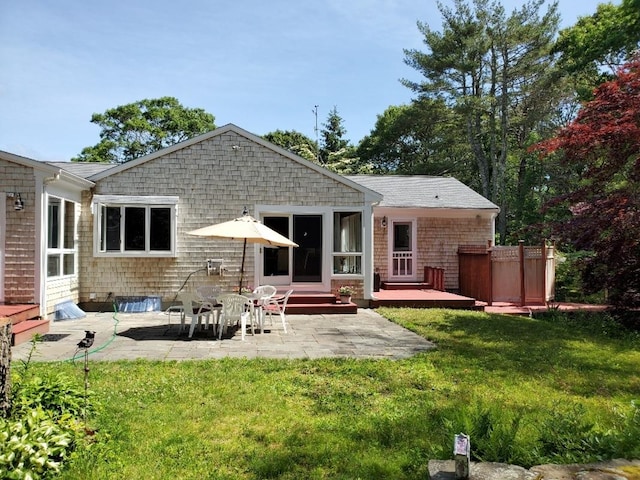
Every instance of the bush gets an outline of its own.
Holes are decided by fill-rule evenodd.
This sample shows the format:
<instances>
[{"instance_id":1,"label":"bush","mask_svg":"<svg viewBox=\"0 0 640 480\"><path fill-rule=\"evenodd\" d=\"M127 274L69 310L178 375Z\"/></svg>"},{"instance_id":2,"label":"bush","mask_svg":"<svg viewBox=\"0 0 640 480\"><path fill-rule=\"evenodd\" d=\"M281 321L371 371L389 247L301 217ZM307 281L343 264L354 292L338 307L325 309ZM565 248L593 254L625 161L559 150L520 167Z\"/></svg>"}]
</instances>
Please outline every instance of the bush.
<instances>
[{"instance_id":1,"label":"bush","mask_svg":"<svg viewBox=\"0 0 640 480\"><path fill-rule=\"evenodd\" d=\"M59 472L63 461L74 447L76 442L82 436L82 427L70 414L63 414L55 419L41 408L37 407L19 418L6 420L0 418L0 478L7 479L41 479L54 478Z\"/></svg>"},{"instance_id":2,"label":"bush","mask_svg":"<svg viewBox=\"0 0 640 480\"><path fill-rule=\"evenodd\" d=\"M555 274L555 300L564 302L601 303L606 303L606 297L604 292L589 294L585 293L583 278L587 261L591 258L592 254L584 251L562 253L558 251Z\"/></svg>"},{"instance_id":3,"label":"bush","mask_svg":"<svg viewBox=\"0 0 640 480\"><path fill-rule=\"evenodd\" d=\"M0 479L41 479L54 478L60 471L64 461L68 459L85 435L84 420L93 407L86 392L61 374L47 373L42 376L32 375L29 369L30 360L38 339L33 340L31 351L27 361L23 362L20 371L14 371L10 414L8 418L0 418Z\"/></svg>"},{"instance_id":4,"label":"bush","mask_svg":"<svg viewBox=\"0 0 640 480\"><path fill-rule=\"evenodd\" d=\"M90 409L90 403L83 389L79 388L63 375L54 373L50 373L42 376L30 376L23 379L24 375L16 374L14 384L15 385L12 397L12 410L15 416L19 416L30 411L35 408L39 407L50 414L54 419L66 414L82 419L88 412L84 409Z\"/></svg>"}]
</instances>

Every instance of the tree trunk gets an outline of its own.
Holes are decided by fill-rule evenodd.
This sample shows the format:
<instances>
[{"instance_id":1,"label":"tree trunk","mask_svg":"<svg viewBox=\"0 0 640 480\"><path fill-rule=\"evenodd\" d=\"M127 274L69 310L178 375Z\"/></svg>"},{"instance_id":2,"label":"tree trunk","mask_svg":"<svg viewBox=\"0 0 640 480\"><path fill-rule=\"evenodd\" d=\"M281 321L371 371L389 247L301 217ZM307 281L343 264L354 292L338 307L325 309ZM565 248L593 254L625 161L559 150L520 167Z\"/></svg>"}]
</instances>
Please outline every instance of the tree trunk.
<instances>
[{"instance_id":1,"label":"tree trunk","mask_svg":"<svg viewBox=\"0 0 640 480\"><path fill-rule=\"evenodd\" d=\"M11 358L11 347L12 325L11 321L7 318L0 318L0 416L6 418L11 408L10 394L11 390L10 374Z\"/></svg>"}]
</instances>

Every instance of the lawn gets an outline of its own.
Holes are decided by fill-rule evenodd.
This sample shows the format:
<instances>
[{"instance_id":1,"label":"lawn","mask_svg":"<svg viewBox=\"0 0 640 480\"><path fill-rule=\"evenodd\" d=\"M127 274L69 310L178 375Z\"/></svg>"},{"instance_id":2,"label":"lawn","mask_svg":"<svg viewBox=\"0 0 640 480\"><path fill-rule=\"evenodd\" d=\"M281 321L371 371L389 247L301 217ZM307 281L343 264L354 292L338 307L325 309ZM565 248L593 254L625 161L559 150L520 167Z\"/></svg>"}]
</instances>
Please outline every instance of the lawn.
<instances>
[{"instance_id":1,"label":"lawn","mask_svg":"<svg viewBox=\"0 0 640 480\"><path fill-rule=\"evenodd\" d=\"M242 360L234 359L176 362L90 362L91 399L100 407L87 421L96 432L94 445L76 454L61 478L70 479L371 479L426 479L428 459L451 459L454 434L469 433L475 460L510 462L526 467L544 462L565 463L615 457L640 458L640 411L633 405L640 397L640 335L614 326L605 314L584 314L569 317L553 311L544 318L517 317L456 310L379 309L379 313L437 343L437 349L406 360ZM29 372L44 375L61 372L84 384L83 364L31 364Z\"/></svg>"}]
</instances>

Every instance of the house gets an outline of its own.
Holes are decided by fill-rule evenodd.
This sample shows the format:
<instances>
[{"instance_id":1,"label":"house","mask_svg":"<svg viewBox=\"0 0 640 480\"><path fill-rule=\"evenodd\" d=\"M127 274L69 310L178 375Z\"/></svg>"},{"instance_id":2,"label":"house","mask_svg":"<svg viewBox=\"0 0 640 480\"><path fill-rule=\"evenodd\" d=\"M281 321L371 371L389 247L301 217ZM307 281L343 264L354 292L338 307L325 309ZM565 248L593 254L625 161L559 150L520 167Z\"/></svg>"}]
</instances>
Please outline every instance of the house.
<instances>
[{"instance_id":1,"label":"house","mask_svg":"<svg viewBox=\"0 0 640 480\"><path fill-rule=\"evenodd\" d=\"M485 245L495 239L495 220L500 208L455 178L417 175L354 175L347 178L381 194L383 199L374 206L373 236L374 240L374 268L380 275L381 279L390 282L423 282L425 266L444 269L444 289L451 291L459 291L458 264L458 246L469 244Z\"/></svg>"},{"instance_id":2,"label":"house","mask_svg":"<svg viewBox=\"0 0 640 480\"><path fill-rule=\"evenodd\" d=\"M246 285L271 284L283 289L291 285L297 292L334 292L346 282L356 288L354 298L362 305L372 298L375 269L385 279L396 281L419 280L424 265L444 267L447 288L455 290L458 284L455 252L459 243L483 243L493 238L493 222L499 208L454 179L431 177L340 176L272 144L236 126L228 125L121 165L40 162L0 151L0 218L0 302L40 304L41 316L52 316L61 302L69 301L87 306L113 297L154 299L163 305L173 301L178 291L207 281L229 289L237 286L243 250L243 242L195 237L186 232L241 216L244 209L268 226L296 242L300 247L267 248L250 244L247 248L244 277Z\"/></svg>"}]
</instances>

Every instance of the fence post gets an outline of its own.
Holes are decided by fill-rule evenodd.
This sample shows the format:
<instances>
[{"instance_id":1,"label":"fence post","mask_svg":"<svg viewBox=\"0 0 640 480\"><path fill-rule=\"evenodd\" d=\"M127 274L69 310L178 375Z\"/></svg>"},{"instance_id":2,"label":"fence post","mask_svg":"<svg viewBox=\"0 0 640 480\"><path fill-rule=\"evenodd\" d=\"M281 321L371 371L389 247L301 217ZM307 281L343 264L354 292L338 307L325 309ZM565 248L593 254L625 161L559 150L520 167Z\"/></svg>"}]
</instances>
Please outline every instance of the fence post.
<instances>
[{"instance_id":1,"label":"fence post","mask_svg":"<svg viewBox=\"0 0 640 480\"><path fill-rule=\"evenodd\" d=\"M543 239L542 244L541 254L542 258L542 263L541 267L542 271L542 291L543 301L546 306L547 302L547 250L546 239Z\"/></svg>"},{"instance_id":2,"label":"fence post","mask_svg":"<svg viewBox=\"0 0 640 480\"><path fill-rule=\"evenodd\" d=\"M492 245L492 240L488 240L487 243L486 253L488 277L489 288L488 289L488 298L487 302L488 306L491 306L493 301L493 287L492 264L492 255L491 251Z\"/></svg>"},{"instance_id":3,"label":"fence post","mask_svg":"<svg viewBox=\"0 0 640 480\"><path fill-rule=\"evenodd\" d=\"M524 306L526 302L525 281L525 269L524 246L524 240L519 240L519 256L520 278L520 306Z\"/></svg>"}]
</instances>

